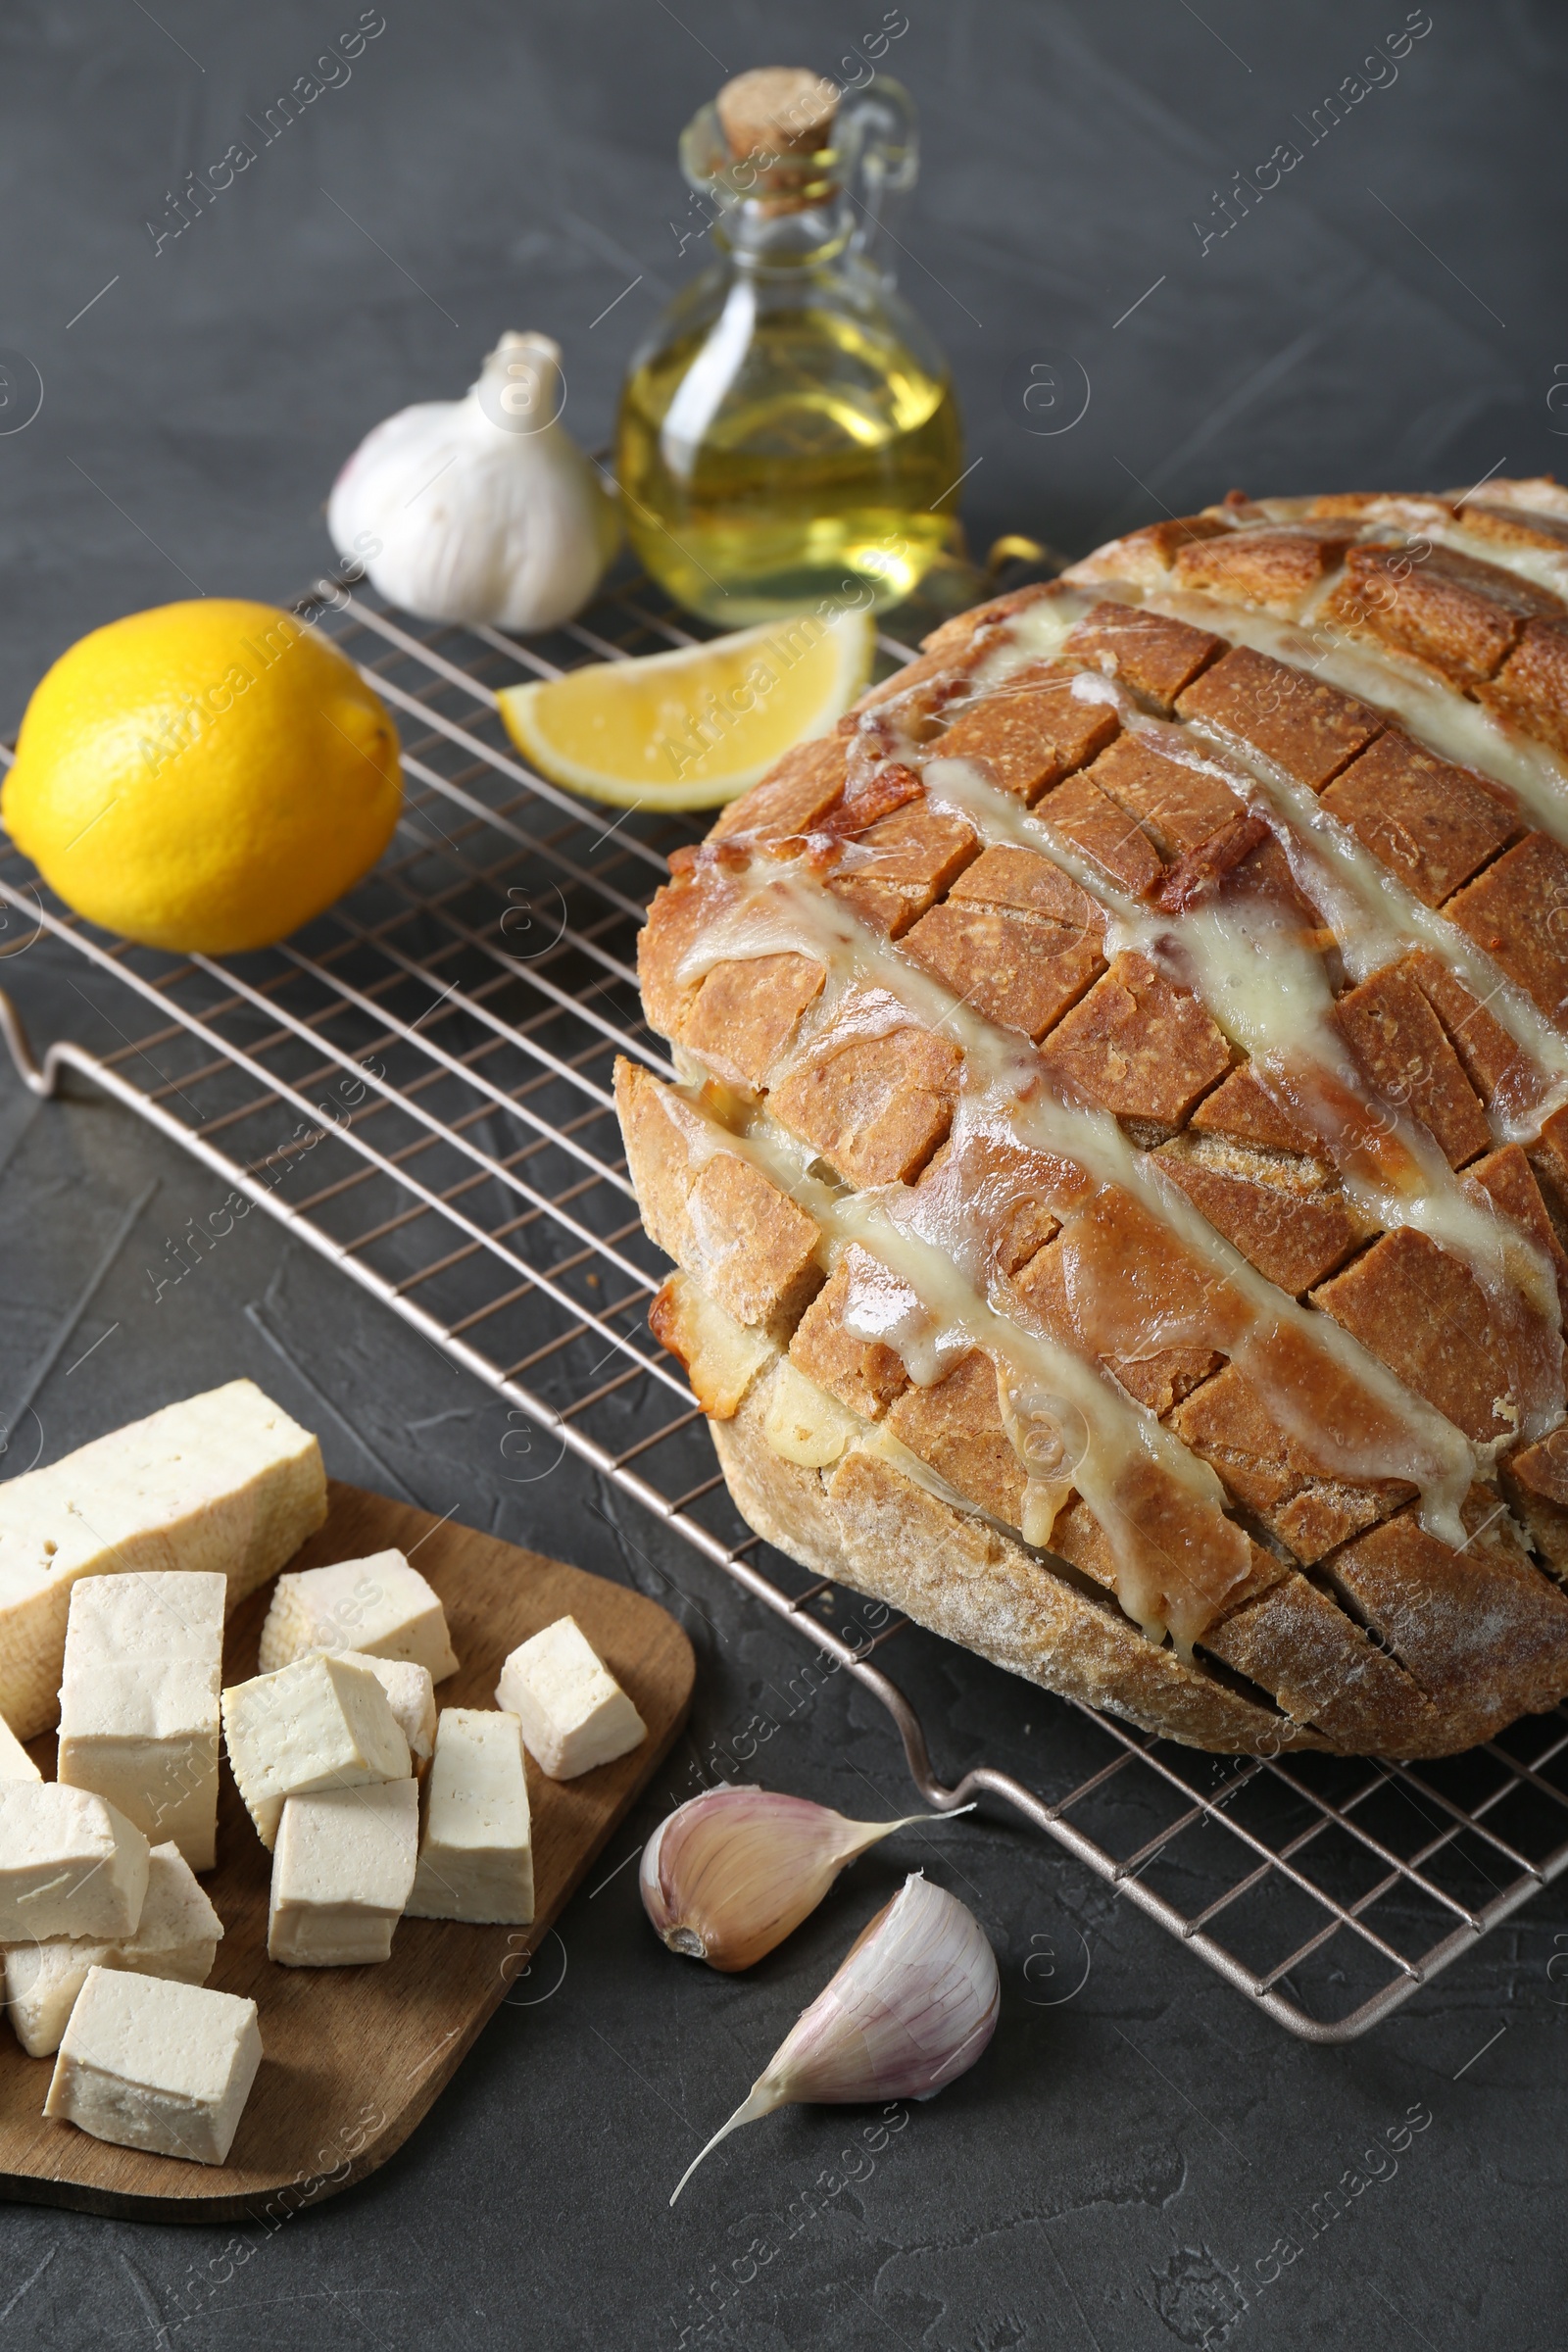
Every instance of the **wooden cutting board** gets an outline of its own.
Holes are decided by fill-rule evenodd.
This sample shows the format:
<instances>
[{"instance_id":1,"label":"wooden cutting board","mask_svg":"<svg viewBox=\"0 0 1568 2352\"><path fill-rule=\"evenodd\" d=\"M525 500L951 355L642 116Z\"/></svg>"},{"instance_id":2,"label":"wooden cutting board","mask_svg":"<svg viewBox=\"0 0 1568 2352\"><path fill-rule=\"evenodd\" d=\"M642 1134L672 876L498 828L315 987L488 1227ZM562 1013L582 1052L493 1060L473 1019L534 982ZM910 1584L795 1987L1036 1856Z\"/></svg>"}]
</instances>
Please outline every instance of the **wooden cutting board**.
<instances>
[{"instance_id":1,"label":"wooden cutting board","mask_svg":"<svg viewBox=\"0 0 1568 2352\"><path fill-rule=\"evenodd\" d=\"M206 2222L243 2218L271 2223L331 2196L384 2163L422 2118L497 2006L514 1987L565 1903L666 1753L686 1716L696 1668L688 1639L663 1608L639 1594L566 1565L345 1484L330 1484L328 1522L288 1564L298 1570L397 1546L412 1558L442 1597L461 1669L437 1688L437 1705L492 1706L499 1668L510 1649L568 1612L637 1705L650 1736L632 1754L564 1785L546 1780L528 1757L537 1912L527 1930L405 1919L385 1965L293 1970L268 1961L266 1943L270 1857L260 1843L224 1765L219 1814L219 1866L201 1880L226 1928L210 1984L257 2000L265 2055L226 2165L220 2169L113 2146L40 2115L54 2060L26 2058L8 2031L0 2040L0 2196L146 2220ZM253 1676L270 1582L229 1618L224 1646L224 1683ZM54 1733L30 1745L45 1776L54 1777Z\"/></svg>"}]
</instances>

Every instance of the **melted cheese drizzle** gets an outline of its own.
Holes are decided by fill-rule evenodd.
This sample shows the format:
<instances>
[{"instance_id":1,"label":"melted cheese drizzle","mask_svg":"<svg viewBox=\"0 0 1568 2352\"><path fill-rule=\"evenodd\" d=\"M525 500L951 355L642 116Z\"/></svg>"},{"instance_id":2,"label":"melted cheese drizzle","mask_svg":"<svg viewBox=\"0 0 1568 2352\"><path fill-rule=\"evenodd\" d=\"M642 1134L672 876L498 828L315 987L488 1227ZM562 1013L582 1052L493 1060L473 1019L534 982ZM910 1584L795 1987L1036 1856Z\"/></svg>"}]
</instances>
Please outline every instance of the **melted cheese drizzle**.
<instances>
[{"instance_id":1,"label":"melted cheese drizzle","mask_svg":"<svg viewBox=\"0 0 1568 2352\"><path fill-rule=\"evenodd\" d=\"M1484 533L1471 530L1440 501L1434 499L1392 497L1366 517L1358 537L1404 544L1422 539L1508 571L1568 601L1568 550L1501 545ZM1270 522L1289 524L1302 520L1310 501L1285 499L1257 502ZM1528 501L1498 498L1495 504L1518 506L1528 516L1532 509L1564 519L1565 508L1547 506L1548 487L1539 484Z\"/></svg>"},{"instance_id":2,"label":"melted cheese drizzle","mask_svg":"<svg viewBox=\"0 0 1568 2352\"><path fill-rule=\"evenodd\" d=\"M1414 949L1429 949L1471 991L1528 1055L1556 1081L1553 1096L1523 1115L1500 1114L1503 1141L1531 1137L1553 1103L1568 1097L1568 1038L1546 1021L1523 990L1507 979L1480 947L1440 912L1421 902L1303 787L1253 748L1196 719L1176 724L1146 717L1123 696L1123 726L1147 735L1155 750L1237 787L1237 775L1222 760L1205 759L1196 746L1211 744L1259 787L1262 807L1293 864L1293 877L1338 937L1348 972L1357 981ZM1286 648L1294 640L1298 656L1310 651L1294 624L1225 608L1221 616L1229 635L1300 669ZM1037 625L1035 606L1013 618L1014 650L993 657L998 681L1037 659L1036 637L1056 652L1072 624L1059 629L1054 615ZM1205 628L1216 621L1216 608L1199 597L1147 598L1149 608ZM1441 757L1484 766L1481 760L1400 709L1398 713ZM1365 675L1353 685L1327 672L1332 681L1371 702L1393 700ZM1098 691L1112 684L1085 671L1080 691ZM1567 809L1560 818L1568 840Z\"/></svg>"},{"instance_id":3,"label":"melted cheese drizzle","mask_svg":"<svg viewBox=\"0 0 1568 2352\"><path fill-rule=\"evenodd\" d=\"M739 894L681 963L682 981L721 963L790 951L822 964L828 980L768 1080L775 1085L824 1041L888 1034L914 1023L952 1036L966 1057L951 1144L989 1134L1064 1158L1143 1204L1211 1274L1189 1321L1146 1326L1121 1355L1215 1340L1328 1476L1404 1481L1419 1490L1421 1522L1444 1541L1462 1545L1461 1497L1502 1442L1476 1446L1330 1318L1302 1307L1257 1273L1106 1114L1057 1102L1042 1089L1032 1048L974 1013L839 904L767 859L754 859ZM761 1108L740 1134L712 1130L710 1149L745 1150L818 1221L832 1261L854 1244L888 1270L893 1284L852 1285L847 1324L857 1336L896 1348L917 1386L935 1384L972 1348L997 1360L1002 1414L1025 1474L1023 1538L1042 1546L1068 1493L1079 1491L1110 1541L1122 1603L1154 1639L1169 1625L1184 1650L1248 1570L1249 1548L1215 1474L1103 1370L1088 1339L1081 1351L1058 1339L1015 1293L989 1285L979 1225L905 1186L852 1190L821 1180L816 1157ZM1343 1090L1366 1092L1327 1023L1333 1001L1321 961L1269 908L1205 906L1177 916L1152 912L969 763L912 744L899 755L924 771L930 805L962 816L983 841L1043 850L1107 912L1106 956L1135 948L1190 988L1292 1108L1312 1110L1281 1079L1302 1067ZM1307 792L1248 745L1146 716L1114 682L1084 671L1072 691L1116 706L1123 727L1218 779L1272 825L1299 889L1337 937L1352 979L1365 977L1417 947L1435 951L1568 1098L1568 1044L1464 934L1410 894ZM1392 711L1439 755L1502 778L1542 828L1568 842L1568 769L1414 667L1341 636L1191 596L1137 591L1133 600L1279 659ZM1340 1169L1348 1197L1381 1227L1413 1226L1462 1257L1497 1306L1521 1291L1552 1330L1558 1317L1552 1268L1524 1234L1456 1179L1423 1128L1380 1112L1395 1140L1394 1181L1376 1181L1352 1153ZM1006 621L972 677L978 693L993 692L1023 666L1056 659L1076 622L1115 585L1058 589ZM1370 1410L1360 1433L1309 1411L1278 1343L1287 1338L1361 1392ZM1127 1509L1143 1464L1195 1514L1150 1561L1150 1512ZM1525 1434L1539 1435L1560 1418L1560 1344L1541 1396L1526 1403ZM1568 562L1523 563L1516 549L1503 566L1560 588ZM1545 1105L1527 1115L1493 1109L1494 1131L1509 1139L1534 1133ZM1226 1294L1246 1311L1222 1333L1207 1329L1204 1310ZM1430 533L1498 563L1498 551L1436 529ZM1078 1201L1055 1202L1067 1240ZM897 724L898 697L877 713Z\"/></svg>"},{"instance_id":4,"label":"melted cheese drizzle","mask_svg":"<svg viewBox=\"0 0 1568 2352\"><path fill-rule=\"evenodd\" d=\"M1183 1654L1250 1567L1250 1543L1226 1514L1225 1491L1210 1466L1192 1453L1105 1374L1036 1323L1027 1327L977 1290L978 1249L954 1250L930 1233L902 1186L854 1192L821 1175L815 1154L761 1108L737 1128L723 1127L695 1104L672 1093L666 1098L695 1169L719 1152L739 1152L818 1223L830 1268L854 1245L887 1274L852 1282L844 1321L853 1336L896 1350L916 1387L933 1387L973 1348L987 1351L999 1365L999 1402L1025 1479L1020 1530L1026 1544L1046 1548L1058 1513L1074 1491L1082 1494L1108 1537L1115 1562L1117 1598L1150 1639L1161 1642L1168 1630ZM975 1504L885 1430L870 1424L861 1442L889 1454L902 1470L968 1515ZM1152 1515L1138 1490L1143 1469L1161 1481L1164 1509Z\"/></svg>"},{"instance_id":5,"label":"melted cheese drizzle","mask_svg":"<svg viewBox=\"0 0 1568 2352\"><path fill-rule=\"evenodd\" d=\"M1313 1121L1354 1205L1384 1230L1412 1226L1460 1257L1504 1315L1513 1290L1522 1290L1548 1325L1560 1322L1554 1272L1544 1252L1458 1179L1424 1128L1375 1101L1328 1022L1334 1002L1320 957L1294 938L1290 926L1262 906L1206 906L1176 915L1152 910L1123 891L1049 824L1050 798L1034 812L987 781L972 761L927 759L923 774L930 806L964 817L987 846L1004 844L1044 852L1111 915L1105 954L1134 949L1191 989L1223 1032L1258 1065L1258 1075L1298 1113L1347 1097L1365 1116L1342 1146L1334 1122L1320 1115ZM1367 1163L1364 1137L1386 1135L1381 1183ZM1219 764L1185 752L1185 760L1237 789L1238 780ZM1094 699L1108 699L1109 682L1087 673L1082 682ZM1180 730L1147 722L1163 751ZM1301 1103L1298 1071L1308 1069L1308 1103Z\"/></svg>"},{"instance_id":6,"label":"melted cheese drizzle","mask_svg":"<svg viewBox=\"0 0 1568 2352\"><path fill-rule=\"evenodd\" d=\"M1528 819L1563 844L1568 842L1568 766L1544 746L1519 737L1454 688L1416 664L1348 635L1332 621L1315 626L1310 613L1296 622L1254 609L1220 607L1203 598L1175 592L1145 596L1148 607L1252 648L1396 715L1417 739L1449 762L1474 767L1514 791ZM1333 592L1330 580L1314 602Z\"/></svg>"},{"instance_id":7,"label":"melted cheese drizzle","mask_svg":"<svg viewBox=\"0 0 1568 2352\"><path fill-rule=\"evenodd\" d=\"M1061 1102L1043 1088L1034 1048L984 1019L822 891L768 858L758 858L734 882L731 907L707 924L678 970L683 985L719 963L792 952L823 965L828 980L767 1082L773 1087L825 1041L917 1026L951 1037L965 1056L960 1119L1086 1170L1099 1186L1130 1194L1209 1274L1188 1301L1190 1326L1140 1333L1118 1352L1206 1344L1236 1361L1325 1474L1356 1480L1394 1479L1417 1489L1423 1526L1450 1544L1465 1541L1458 1506L1490 1448L1478 1448L1332 1319L1305 1308L1263 1278L1136 1149L1110 1114ZM897 1268L938 1326L957 1314L960 1298L979 1304L961 1260L978 1256L980 1240L947 1232L939 1250L903 1250ZM1196 1456L1117 1386L1113 1450L1124 1463L1134 1452L1154 1460L1191 1493ZM1016 1361L1017 1306L1010 1300L982 1343L999 1353L1025 1392L1033 1376L1082 1408L1083 1387L1064 1388L1063 1365L1083 1362L1057 1340ZM1363 1402L1359 1426L1330 1425L1304 1405L1299 1389L1302 1355ZM907 1239L914 1193L898 1186L881 1195L881 1213ZM1200 1463L1213 1541L1229 1543L1237 1533L1222 1517L1222 1489ZM1135 1563L1118 1558L1118 1590L1131 1615L1148 1618L1121 1585L1141 1582ZM1115 1549L1123 1531L1084 1493ZM1070 1236L1077 1203L1064 1199L1054 1204ZM906 1213L894 1221L885 1203L893 1194ZM1089 1375L1101 1394L1098 1364Z\"/></svg>"}]
</instances>

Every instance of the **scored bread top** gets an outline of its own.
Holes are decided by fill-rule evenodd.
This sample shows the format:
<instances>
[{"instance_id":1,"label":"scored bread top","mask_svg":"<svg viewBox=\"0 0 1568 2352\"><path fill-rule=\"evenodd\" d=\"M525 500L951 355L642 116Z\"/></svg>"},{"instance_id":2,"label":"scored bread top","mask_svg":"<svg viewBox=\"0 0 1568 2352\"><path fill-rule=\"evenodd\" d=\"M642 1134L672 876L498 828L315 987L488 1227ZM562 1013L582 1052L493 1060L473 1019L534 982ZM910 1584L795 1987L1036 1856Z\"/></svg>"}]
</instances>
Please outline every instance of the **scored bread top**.
<instances>
[{"instance_id":1,"label":"scored bread top","mask_svg":"<svg viewBox=\"0 0 1568 2352\"><path fill-rule=\"evenodd\" d=\"M623 1063L616 1092L644 1222L684 1272L661 1295L654 1327L688 1366L742 1508L775 1538L1043 1680L1199 1741L1445 1753L1568 1692L1568 1479L1561 1341L1568 1221L1568 494L1551 482L1489 483L1480 498L1243 499L1114 541L1063 576L949 621L828 738L799 747L673 864L640 942L646 1014L676 1050L678 1089ZM983 1526L974 1564L907 1592L864 1550L871 1491L910 1528Z\"/></svg>"}]
</instances>

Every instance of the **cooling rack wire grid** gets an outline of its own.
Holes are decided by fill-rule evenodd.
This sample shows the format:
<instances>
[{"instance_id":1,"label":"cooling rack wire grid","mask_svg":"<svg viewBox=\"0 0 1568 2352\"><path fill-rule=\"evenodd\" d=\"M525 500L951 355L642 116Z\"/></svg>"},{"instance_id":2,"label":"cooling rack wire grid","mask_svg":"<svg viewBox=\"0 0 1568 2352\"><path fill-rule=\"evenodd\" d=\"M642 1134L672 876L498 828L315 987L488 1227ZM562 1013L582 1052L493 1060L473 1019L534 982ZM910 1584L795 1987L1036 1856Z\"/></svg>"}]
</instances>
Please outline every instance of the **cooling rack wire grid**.
<instances>
[{"instance_id":1,"label":"cooling rack wire grid","mask_svg":"<svg viewBox=\"0 0 1568 2352\"><path fill-rule=\"evenodd\" d=\"M642 1020L635 983L635 934L672 848L700 838L708 818L601 810L541 780L517 760L498 716L497 688L692 641L657 588L634 580L567 626L522 642L492 629L417 623L359 589L303 610L357 662L394 711L404 743L406 813L379 867L326 914L279 948L217 962L115 941L73 915L0 835L0 954L12 985L0 994L0 1024L24 1082L44 1096L73 1070L167 1134L231 1191L260 1205L516 1409L510 1444L519 1475L546 1474L567 1449L667 1527L887 1708L921 1796L944 1810L982 1795L1010 1806L1292 2032L1319 2043L1351 2039L1384 2018L1568 1865L1568 1716L1532 1717L1467 1756L1416 1766L1311 1756L1223 1759L1180 1749L964 1657L961 1679L1002 1758L944 1784L925 1727L953 1702L955 1654L934 1637L897 1617L867 1631L867 1609L752 1537L733 1510L681 1367L654 1344L645 1317L665 1265L642 1232L612 1107L611 1064L621 1052L669 1076L663 1046ZM92 1047L62 1037L35 1060L24 1022L29 969L61 959L93 987ZM884 668L910 650L882 636Z\"/></svg>"}]
</instances>

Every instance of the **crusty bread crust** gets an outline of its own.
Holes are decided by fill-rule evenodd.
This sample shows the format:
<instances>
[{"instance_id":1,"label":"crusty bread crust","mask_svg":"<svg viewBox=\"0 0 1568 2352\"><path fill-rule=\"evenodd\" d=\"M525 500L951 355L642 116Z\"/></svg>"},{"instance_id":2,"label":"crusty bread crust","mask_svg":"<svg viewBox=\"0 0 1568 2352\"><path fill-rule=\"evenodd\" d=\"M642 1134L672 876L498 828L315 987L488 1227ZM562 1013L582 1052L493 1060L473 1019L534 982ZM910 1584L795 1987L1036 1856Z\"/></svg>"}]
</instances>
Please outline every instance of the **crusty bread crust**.
<instances>
[{"instance_id":1,"label":"crusty bread crust","mask_svg":"<svg viewBox=\"0 0 1568 2352\"><path fill-rule=\"evenodd\" d=\"M901 1609L908 1617L1030 1681L1145 1726L1158 1721L1170 1736L1219 1752L1267 1754L1326 1744L1310 1728L1291 1723L1149 1642L1113 1606L1091 1597L977 1515L963 1514L874 1452L856 1446L829 1471L807 1470L778 1456L764 1435L770 1381L762 1379L731 1420L712 1423L714 1442L731 1493L750 1527L815 1572Z\"/></svg>"},{"instance_id":2,"label":"crusty bread crust","mask_svg":"<svg viewBox=\"0 0 1568 2352\"><path fill-rule=\"evenodd\" d=\"M623 1064L616 1093L644 1221L684 1271L660 1295L655 1332L687 1365L735 1501L753 1529L795 1557L1033 1681L1166 1736L1223 1752L1451 1753L1568 1694L1568 1460L1560 1328L1568 1262L1568 495L1550 484L1489 484L1485 501L1367 495L1226 505L1131 534L1065 574L955 617L822 742L798 748L675 862L639 946L647 1016L710 1082L675 1090ZM1320 967L1329 1004L1304 1083L1247 1055L1190 954L1124 927L1139 904L1182 930L1195 907L1268 923ZM1036 1461L1000 1318L1078 1358L1119 1400L1147 1476L1096 1504ZM975 1343L933 1355L918 1334L942 1319L833 1207L849 1191L903 1200L917 1232L950 1234L976 1301ZM999 1072L1016 1089L1113 1118L1155 1183L1138 1193L996 1113ZM1301 811L1321 800L1367 903L1391 906L1389 946L1343 956ZM777 873L770 906L816 901L823 917L734 939ZM1187 1447L1215 1486L1162 1486L1160 1443ZM1363 1180L1374 1163L1441 1213L1407 1218ZM1207 1526L1225 1569L1188 1586Z\"/></svg>"}]
</instances>

